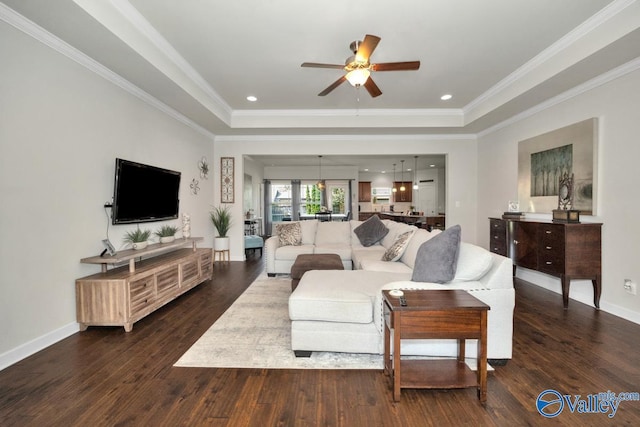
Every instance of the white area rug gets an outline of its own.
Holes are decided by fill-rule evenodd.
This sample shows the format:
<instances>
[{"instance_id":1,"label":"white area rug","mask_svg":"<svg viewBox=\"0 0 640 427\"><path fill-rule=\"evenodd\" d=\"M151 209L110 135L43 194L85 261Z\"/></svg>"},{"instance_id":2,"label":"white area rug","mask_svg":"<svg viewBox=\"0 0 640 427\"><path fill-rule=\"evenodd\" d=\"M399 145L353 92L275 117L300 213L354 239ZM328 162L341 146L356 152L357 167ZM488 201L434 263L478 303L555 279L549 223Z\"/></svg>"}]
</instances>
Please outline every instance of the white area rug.
<instances>
[{"instance_id":1,"label":"white area rug","mask_svg":"<svg viewBox=\"0 0 640 427\"><path fill-rule=\"evenodd\" d=\"M174 366L186 367L261 368L284 369L383 369L383 359L382 355L314 352L310 358L296 358L291 348L290 323L288 312L288 299L291 292L291 279L287 277L269 278L262 274L177 362Z\"/></svg>"},{"instance_id":2,"label":"white area rug","mask_svg":"<svg viewBox=\"0 0 640 427\"><path fill-rule=\"evenodd\" d=\"M322 352L313 352L310 358L297 358L291 349L290 322L288 311L288 300L291 292L290 277L267 278L263 273L173 366L180 367L245 368L300 369L383 369L383 355ZM466 359L467 365L474 370L476 363L475 359Z\"/></svg>"}]
</instances>

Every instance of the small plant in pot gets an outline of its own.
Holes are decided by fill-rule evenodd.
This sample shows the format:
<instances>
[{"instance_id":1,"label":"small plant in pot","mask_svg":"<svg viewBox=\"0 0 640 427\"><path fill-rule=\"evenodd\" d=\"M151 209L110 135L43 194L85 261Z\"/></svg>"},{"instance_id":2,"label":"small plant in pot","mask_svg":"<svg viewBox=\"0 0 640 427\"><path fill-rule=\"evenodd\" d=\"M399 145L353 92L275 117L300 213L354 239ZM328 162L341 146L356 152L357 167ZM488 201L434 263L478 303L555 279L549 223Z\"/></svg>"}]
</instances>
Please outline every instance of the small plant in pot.
<instances>
[{"instance_id":1,"label":"small plant in pot","mask_svg":"<svg viewBox=\"0 0 640 427\"><path fill-rule=\"evenodd\" d=\"M160 243L169 243L175 241L175 235L178 231L178 227L173 226L169 225L165 225L155 232L155 235L160 238Z\"/></svg>"},{"instance_id":2,"label":"small plant in pot","mask_svg":"<svg viewBox=\"0 0 640 427\"><path fill-rule=\"evenodd\" d=\"M140 230L138 227L136 230L127 232L123 240L127 243L131 244L134 250L137 250L146 248L148 244L148 240L151 235L151 230Z\"/></svg>"},{"instance_id":3,"label":"small plant in pot","mask_svg":"<svg viewBox=\"0 0 640 427\"><path fill-rule=\"evenodd\" d=\"M231 213L229 207L215 207L210 213L210 219L216 230L218 235L214 240L214 248L217 250L229 250L229 240L228 233L232 224Z\"/></svg>"}]
</instances>

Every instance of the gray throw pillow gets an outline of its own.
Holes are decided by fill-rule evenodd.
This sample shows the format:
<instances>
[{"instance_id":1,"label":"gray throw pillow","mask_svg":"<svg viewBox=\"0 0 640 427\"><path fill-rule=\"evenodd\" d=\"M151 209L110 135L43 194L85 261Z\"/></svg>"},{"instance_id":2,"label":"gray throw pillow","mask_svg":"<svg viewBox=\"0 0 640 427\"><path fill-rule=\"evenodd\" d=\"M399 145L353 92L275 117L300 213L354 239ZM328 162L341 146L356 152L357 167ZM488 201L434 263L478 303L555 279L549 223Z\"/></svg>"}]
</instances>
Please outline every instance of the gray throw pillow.
<instances>
[{"instance_id":1,"label":"gray throw pillow","mask_svg":"<svg viewBox=\"0 0 640 427\"><path fill-rule=\"evenodd\" d=\"M377 215L374 215L355 228L354 232L363 246L368 247L373 245L383 239L388 234L389 230L382 222Z\"/></svg>"},{"instance_id":2,"label":"gray throw pillow","mask_svg":"<svg viewBox=\"0 0 640 427\"><path fill-rule=\"evenodd\" d=\"M422 244L418 250L416 257L415 264L411 280L418 282L426 282L443 284L449 282L454 279L456 271L460 245L461 235L461 227L457 225L444 231Z\"/></svg>"}]
</instances>

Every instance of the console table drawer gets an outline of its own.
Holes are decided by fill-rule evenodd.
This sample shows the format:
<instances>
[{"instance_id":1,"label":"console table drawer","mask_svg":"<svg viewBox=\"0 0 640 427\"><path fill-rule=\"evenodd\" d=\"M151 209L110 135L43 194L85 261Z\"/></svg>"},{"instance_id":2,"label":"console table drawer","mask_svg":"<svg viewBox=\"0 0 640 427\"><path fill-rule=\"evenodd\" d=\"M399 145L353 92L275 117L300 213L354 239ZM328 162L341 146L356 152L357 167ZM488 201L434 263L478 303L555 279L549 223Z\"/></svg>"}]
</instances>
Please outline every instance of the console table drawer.
<instances>
[{"instance_id":1,"label":"console table drawer","mask_svg":"<svg viewBox=\"0 0 640 427\"><path fill-rule=\"evenodd\" d=\"M130 282L130 300L131 314L135 313L150 304L155 300L154 295L154 276L152 275Z\"/></svg>"},{"instance_id":2,"label":"console table drawer","mask_svg":"<svg viewBox=\"0 0 640 427\"><path fill-rule=\"evenodd\" d=\"M189 287L197 283L199 277L198 260L194 259L180 264L181 278L180 282L182 287Z\"/></svg>"},{"instance_id":3,"label":"console table drawer","mask_svg":"<svg viewBox=\"0 0 640 427\"><path fill-rule=\"evenodd\" d=\"M157 274L156 279L157 297L161 298L166 295L174 294L179 285L179 270L177 264L168 269L161 272Z\"/></svg>"}]
</instances>

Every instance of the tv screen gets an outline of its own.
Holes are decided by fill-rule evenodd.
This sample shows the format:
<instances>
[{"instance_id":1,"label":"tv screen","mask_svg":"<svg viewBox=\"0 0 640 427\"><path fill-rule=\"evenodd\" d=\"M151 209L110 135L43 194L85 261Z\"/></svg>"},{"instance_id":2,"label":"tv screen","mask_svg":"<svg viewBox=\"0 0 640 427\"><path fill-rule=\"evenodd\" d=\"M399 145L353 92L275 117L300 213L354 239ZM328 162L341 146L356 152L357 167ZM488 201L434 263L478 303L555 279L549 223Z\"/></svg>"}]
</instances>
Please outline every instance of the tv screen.
<instances>
[{"instance_id":1,"label":"tv screen","mask_svg":"<svg viewBox=\"0 0 640 427\"><path fill-rule=\"evenodd\" d=\"M158 221L178 218L179 202L180 172L165 169L117 158L115 171L114 198L112 210L112 224L119 224Z\"/></svg>"}]
</instances>

